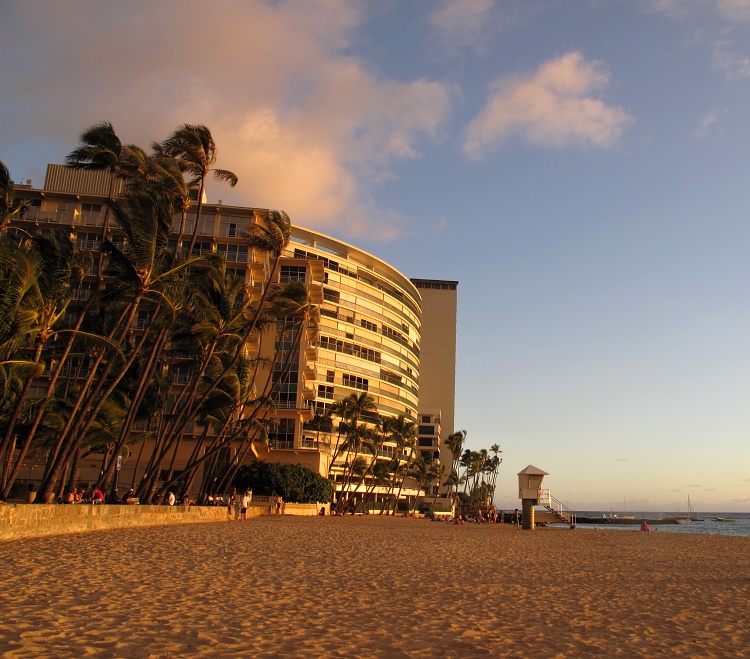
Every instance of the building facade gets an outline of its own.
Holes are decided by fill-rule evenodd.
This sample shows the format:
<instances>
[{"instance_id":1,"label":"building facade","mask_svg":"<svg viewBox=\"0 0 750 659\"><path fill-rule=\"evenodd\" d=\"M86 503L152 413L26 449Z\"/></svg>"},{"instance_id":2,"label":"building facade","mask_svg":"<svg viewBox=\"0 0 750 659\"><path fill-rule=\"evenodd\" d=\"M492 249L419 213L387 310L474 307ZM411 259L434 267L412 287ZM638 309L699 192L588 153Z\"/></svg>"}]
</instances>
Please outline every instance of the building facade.
<instances>
[{"instance_id":1,"label":"building facade","mask_svg":"<svg viewBox=\"0 0 750 659\"><path fill-rule=\"evenodd\" d=\"M355 501L366 491L373 494L373 504L387 495L388 487L346 477L352 450L341 450L342 434L331 413L344 398L365 393L375 402L375 410L363 416L362 422L376 429L384 419L401 417L420 428L418 444L405 447L385 437L376 451L361 450L366 465L375 461L408 463L417 456L449 462L442 453L444 437L453 431L455 387L455 347L456 283L409 279L388 263L351 245L312 230L293 225L291 239L276 269L272 269L268 256L249 247L244 236L250 224L265 222L269 210L205 203L202 210L194 252L223 254L228 270L245 281L247 295L258 300L266 287L303 282L316 313L300 328L277 326L272 341L261 341L249 346L262 360L266 371L258 381L272 383L275 393L268 445L255 447L255 457L276 462L300 464L334 480L339 490L348 487ZM79 249L97 253L105 233L107 178L100 172L82 172L50 164L43 190L17 185L17 194L32 200L24 217L13 225L31 232L61 232L71 237ZM190 359L174 353L166 366L172 379L172 400L177 400L191 367ZM85 304L97 288L97 261L94 257L78 287L71 291L74 303ZM186 440L173 460L178 471L191 454L204 427L191 423L186 429ZM87 487L100 471L102 456L93 455L81 463L81 486ZM117 477L126 485L139 481L138 464L127 459ZM21 478L33 484L40 466L30 459ZM116 224L110 226L106 237L116 245L126 247ZM182 225L183 236L193 234L196 218L194 208ZM133 332L141 331L149 321L147 310L134 317ZM421 492L409 481L400 491L401 498L413 499ZM171 228L174 247L184 218L176 214ZM47 394L44 377L35 382L33 396L41 397ZM87 364L80 361L73 377L84 376ZM62 323L73 324L76 312L73 307ZM231 449L222 459L232 459Z\"/></svg>"}]
</instances>

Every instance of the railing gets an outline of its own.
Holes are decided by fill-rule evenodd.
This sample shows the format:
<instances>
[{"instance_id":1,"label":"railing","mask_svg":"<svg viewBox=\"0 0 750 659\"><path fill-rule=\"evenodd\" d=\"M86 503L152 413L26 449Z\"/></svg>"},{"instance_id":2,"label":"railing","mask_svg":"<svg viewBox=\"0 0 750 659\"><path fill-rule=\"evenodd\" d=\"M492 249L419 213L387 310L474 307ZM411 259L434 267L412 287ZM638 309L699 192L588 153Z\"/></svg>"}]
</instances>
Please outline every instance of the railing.
<instances>
[{"instance_id":1,"label":"railing","mask_svg":"<svg viewBox=\"0 0 750 659\"><path fill-rule=\"evenodd\" d=\"M568 524L572 527L576 526L576 513L551 495L550 490L545 490L539 489L537 503L562 519L567 521Z\"/></svg>"}]
</instances>

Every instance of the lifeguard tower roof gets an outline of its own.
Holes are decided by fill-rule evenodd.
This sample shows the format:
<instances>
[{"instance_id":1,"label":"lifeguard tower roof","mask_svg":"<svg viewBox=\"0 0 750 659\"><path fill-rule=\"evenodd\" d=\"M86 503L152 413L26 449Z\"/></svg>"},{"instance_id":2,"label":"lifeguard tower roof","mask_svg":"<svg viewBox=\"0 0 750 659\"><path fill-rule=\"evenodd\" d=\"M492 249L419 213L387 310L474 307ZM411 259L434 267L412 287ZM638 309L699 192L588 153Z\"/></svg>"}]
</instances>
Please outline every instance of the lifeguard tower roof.
<instances>
[{"instance_id":1,"label":"lifeguard tower roof","mask_svg":"<svg viewBox=\"0 0 750 659\"><path fill-rule=\"evenodd\" d=\"M548 473L532 465L527 466L527 467L517 474L518 476L525 475L529 475L529 476L533 475L542 476L549 475Z\"/></svg>"}]
</instances>

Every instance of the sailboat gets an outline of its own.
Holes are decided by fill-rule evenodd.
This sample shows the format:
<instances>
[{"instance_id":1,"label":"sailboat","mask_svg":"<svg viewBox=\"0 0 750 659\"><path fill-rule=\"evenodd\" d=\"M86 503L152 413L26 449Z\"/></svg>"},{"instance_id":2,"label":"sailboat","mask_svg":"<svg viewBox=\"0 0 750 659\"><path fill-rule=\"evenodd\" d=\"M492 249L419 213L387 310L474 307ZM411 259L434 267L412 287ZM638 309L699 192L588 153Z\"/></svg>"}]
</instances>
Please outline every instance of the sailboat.
<instances>
[{"instance_id":1,"label":"sailboat","mask_svg":"<svg viewBox=\"0 0 750 659\"><path fill-rule=\"evenodd\" d=\"M687 517L680 518L676 518L675 521L680 524L683 523L695 521L701 521L700 519L695 517L695 512L690 501L690 498L688 494L688 508Z\"/></svg>"}]
</instances>

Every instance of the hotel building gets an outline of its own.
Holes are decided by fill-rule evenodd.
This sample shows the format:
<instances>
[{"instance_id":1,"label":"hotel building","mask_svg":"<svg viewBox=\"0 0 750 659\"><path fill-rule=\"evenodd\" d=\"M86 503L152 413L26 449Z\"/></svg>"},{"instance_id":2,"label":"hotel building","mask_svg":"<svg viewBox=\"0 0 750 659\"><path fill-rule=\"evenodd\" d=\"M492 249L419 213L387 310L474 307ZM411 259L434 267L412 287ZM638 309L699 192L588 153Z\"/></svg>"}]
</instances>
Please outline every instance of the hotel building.
<instances>
[{"instance_id":1,"label":"hotel building","mask_svg":"<svg viewBox=\"0 0 750 659\"><path fill-rule=\"evenodd\" d=\"M306 324L297 338L280 328L273 342L257 341L255 354L268 359L298 344L298 358L284 371L277 360L264 376L271 380L281 378L271 415L275 419L268 446L255 448L257 458L274 462L302 464L339 482L343 471L343 454L331 465L338 440L337 425L315 422L339 400L364 391L374 399L379 418L403 416L420 427L417 455L451 464L442 442L454 429L457 282L408 278L384 261L356 247L317 232L297 226L271 280L269 258L248 246L242 235L251 223L264 223L268 210L224 205L220 202L203 204L195 251L222 253L231 272L245 279L247 294L258 300L266 286L296 281L304 283L316 311L316 322ZM23 219L12 224L33 232L62 231L72 236L78 248L97 252L101 244L109 176L103 172L83 172L60 165L49 165L43 189L17 185L17 195L32 200ZM189 359L173 353L168 364L175 399L191 367ZM96 258L72 298L83 303L97 288ZM184 465L203 427L190 425L174 467ZM81 467L81 487L89 486L101 467L101 456L90 456ZM385 442L377 460L408 459L408 450L400 454L396 444ZM123 483L137 482L132 459L124 463L119 478ZM21 478L33 483L41 468L30 460ZM124 243L116 225L111 225L107 236L116 246ZM191 235L195 226L195 208L190 210L183 235ZM148 322L148 312L141 312L134 321L135 333ZM35 384L35 396L47 395L44 376ZM419 492L407 483L401 498L419 496ZM172 228L175 245L181 218L175 215ZM76 315L73 309L62 322L72 324ZM231 450L223 459L232 459Z\"/></svg>"}]
</instances>

